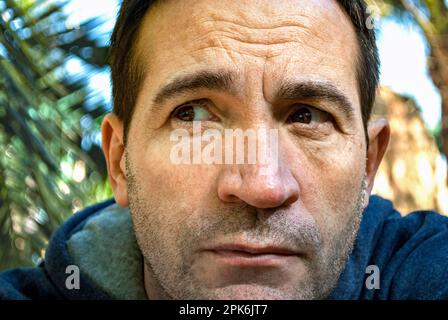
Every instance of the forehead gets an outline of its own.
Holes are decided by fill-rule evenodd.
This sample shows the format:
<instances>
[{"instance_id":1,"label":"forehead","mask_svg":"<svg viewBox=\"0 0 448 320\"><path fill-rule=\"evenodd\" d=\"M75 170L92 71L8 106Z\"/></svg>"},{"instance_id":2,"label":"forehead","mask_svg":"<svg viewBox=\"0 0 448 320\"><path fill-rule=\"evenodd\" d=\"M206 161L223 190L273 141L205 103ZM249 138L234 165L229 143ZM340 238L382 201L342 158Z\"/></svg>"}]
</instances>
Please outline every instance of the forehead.
<instances>
[{"instance_id":1,"label":"forehead","mask_svg":"<svg viewBox=\"0 0 448 320\"><path fill-rule=\"evenodd\" d=\"M302 78L329 82L333 83L350 96L355 104L359 101L357 92L356 65L358 49L355 31L349 18L335 0L312 0L308 1L292 0L182 0L166 0L155 5L145 17L140 29L136 50L139 62L145 73L150 74L151 86L154 90L167 79L186 72L208 69L229 69L242 76L243 80L255 85L259 82L269 96L270 89L266 82L274 85L285 78Z\"/></svg>"}]
</instances>

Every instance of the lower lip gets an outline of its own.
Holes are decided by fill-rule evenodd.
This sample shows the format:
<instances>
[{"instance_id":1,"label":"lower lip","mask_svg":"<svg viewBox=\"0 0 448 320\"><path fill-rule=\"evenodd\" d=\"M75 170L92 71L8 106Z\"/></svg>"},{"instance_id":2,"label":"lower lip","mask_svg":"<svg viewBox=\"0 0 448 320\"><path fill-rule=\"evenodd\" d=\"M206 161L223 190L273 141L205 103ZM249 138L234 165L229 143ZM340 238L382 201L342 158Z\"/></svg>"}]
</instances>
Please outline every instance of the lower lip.
<instances>
[{"instance_id":1,"label":"lower lip","mask_svg":"<svg viewBox=\"0 0 448 320\"><path fill-rule=\"evenodd\" d=\"M267 266L277 266L289 263L294 259L298 259L298 255L292 255L271 253L253 254L241 251L225 250L214 250L209 252L215 257L224 263L231 265L238 266L248 267Z\"/></svg>"}]
</instances>

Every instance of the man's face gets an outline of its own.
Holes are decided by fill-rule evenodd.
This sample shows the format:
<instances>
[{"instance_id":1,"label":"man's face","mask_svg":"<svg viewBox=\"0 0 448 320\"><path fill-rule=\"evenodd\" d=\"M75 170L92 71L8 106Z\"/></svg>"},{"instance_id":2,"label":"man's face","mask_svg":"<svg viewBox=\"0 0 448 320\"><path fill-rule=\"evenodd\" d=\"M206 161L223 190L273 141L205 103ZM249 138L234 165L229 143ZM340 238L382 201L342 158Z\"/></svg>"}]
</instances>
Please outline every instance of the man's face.
<instances>
[{"instance_id":1,"label":"man's face","mask_svg":"<svg viewBox=\"0 0 448 320\"><path fill-rule=\"evenodd\" d=\"M349 255L373 178L366 174L366 148L356 76L357 39L349 18L334 0L278 1L185 0L181 1L165 1L150 10L141 27L137 45L138 59L145 72L145 79L137 100L125 150L119 163L124 177L113 185L117 202L124 207L129 203L138 242L144 257L145 284L149 298L290 299L326 297L335 285ZM278 159L267 164L175 164L170 156L174 144L169 138L174 129L184 129L193 133L192 120L201 121L201 129L278 130ZM188 83L188 91L181 87Z\"/></svg>"}]
</instances>

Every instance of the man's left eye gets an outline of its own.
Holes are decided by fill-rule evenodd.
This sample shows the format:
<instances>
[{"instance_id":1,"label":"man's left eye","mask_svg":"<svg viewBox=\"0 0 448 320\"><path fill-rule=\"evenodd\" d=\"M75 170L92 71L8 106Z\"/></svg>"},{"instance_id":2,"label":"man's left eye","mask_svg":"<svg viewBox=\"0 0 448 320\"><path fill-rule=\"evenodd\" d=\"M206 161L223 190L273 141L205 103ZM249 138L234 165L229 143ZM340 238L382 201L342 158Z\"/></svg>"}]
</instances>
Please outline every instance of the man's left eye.
<instances>
[{"instance_id":1,"label":"man's left eye","mask_svg":"<svg viewBox=\"0 0 448 320\"><path fill-rule=\"evenodd\" d=\"M293 113L288 117L287 123L296 123L309 124L316 123L318 124L327 122L332 120L332 116L326 112L305 104L299 104L295 106Z\"/></svg>"}]
</instances>

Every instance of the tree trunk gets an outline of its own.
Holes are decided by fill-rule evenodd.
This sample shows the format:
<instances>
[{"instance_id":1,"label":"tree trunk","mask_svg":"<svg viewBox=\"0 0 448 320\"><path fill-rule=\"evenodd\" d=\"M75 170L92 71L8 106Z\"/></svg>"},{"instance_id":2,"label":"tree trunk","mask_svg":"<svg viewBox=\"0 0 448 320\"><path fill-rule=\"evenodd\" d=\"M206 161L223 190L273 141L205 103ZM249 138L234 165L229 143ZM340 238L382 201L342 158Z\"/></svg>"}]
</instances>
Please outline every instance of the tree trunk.
<instances>
[{"instance_id":1,"label":"tree trunk","mask_svg":"<svg viewBox=\"0 0 448 320\"><path fill-rule=\"evenodd\" d=\"M442 103L441 109L442 113L442 123L441 127L442 151L448 162L448 9L444 0L422 0L426 8L427 14L424 14L422 10L416 6L414 2L409 0L398 0L401 4L413 17L423 32L428 42L430 49L430 55L428 63L430 74L434 83L440 92Z\"/></svg>"},{"instance_id":2,"label":"tree trunk","mask_svg":"<svg viewBox=\"0 0 448 320\"><path fill-rule=\"evenodd\" d=\"M430 46L431 52L430 51L429 68L430 74L435 85L436 85L440 92L442 103L442 118L441 129L442 147L442 151L448 161L448 35L440 35L438 36L428 36L428 42Z\"/></svg>"}]
</instances>

